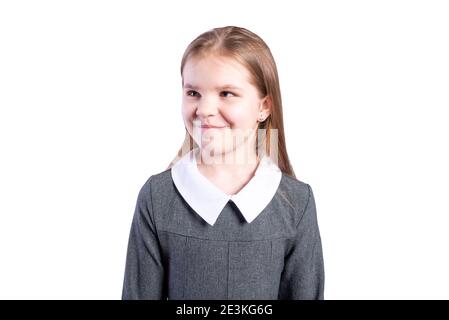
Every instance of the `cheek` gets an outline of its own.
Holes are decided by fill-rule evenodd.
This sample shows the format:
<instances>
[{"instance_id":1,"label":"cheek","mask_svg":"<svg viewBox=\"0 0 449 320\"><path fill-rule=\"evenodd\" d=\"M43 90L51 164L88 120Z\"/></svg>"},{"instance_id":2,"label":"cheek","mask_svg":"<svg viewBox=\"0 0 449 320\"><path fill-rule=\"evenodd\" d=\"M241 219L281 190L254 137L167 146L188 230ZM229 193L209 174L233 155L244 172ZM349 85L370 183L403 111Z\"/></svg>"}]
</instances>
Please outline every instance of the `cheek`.
<instances>
[{"instance_id":1,"label":"cheek","mask_svg":"<svg viewBox=\"0 0 449 320\"><path fill-rule=\"evenodd\" d=\"M183 104L181 109L183 118L184 124L188 132L192 135L193 133L193 126L192 122L194 118L195 113L195 109L187 104Z\"/></svg>"},{"instance_id":2,"label":"cheek","mask_svg":"<svg viewBox=\"0 0 449 320\"><path fill-rule=\"evenodd\" d=\"M182 115L185 121L192 121L195 115L195 109L193 105L189 103L183 103L182 106Z\"/></svg>"},{"instance_id":3,"label":"cheek","mask_svg":"<svg viewBox=\"0 0 449 320\"><path fill-rule=\"evenodd\" d=\"M222 112L227 121L233 126L231 127L240 128L247 128L252 127L256 119L257 114L255 115L254 111L248 106L238 106L229 108Z\"/></svg>"}]
</instances>

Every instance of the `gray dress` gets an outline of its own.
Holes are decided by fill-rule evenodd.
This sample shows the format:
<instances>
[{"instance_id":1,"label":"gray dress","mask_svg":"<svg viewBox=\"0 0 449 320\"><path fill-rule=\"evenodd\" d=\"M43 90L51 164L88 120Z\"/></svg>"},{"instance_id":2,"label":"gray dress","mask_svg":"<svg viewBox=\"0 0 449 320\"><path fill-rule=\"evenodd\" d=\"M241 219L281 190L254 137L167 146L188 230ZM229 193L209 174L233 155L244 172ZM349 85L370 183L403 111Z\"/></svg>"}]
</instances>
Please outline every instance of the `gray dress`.
<instances>
[{"instance_id":1,"label":"gray dress","mask_svg":"<svg viewBox=\"0 0 449 320\"><path fill-rule=\"evenodd\" d=\"M129 237L122 294L122 299L224 299L324 299L324 265L321 240L318 226L315 199L310 185L283 173L278 189L270 202L254 221L247 223L232 200L227 203L213 226L205 222L189 205L183 198L173 182L169 168L160 173L151 176L142 187L138 195Z\"/></svg>"}]
</instances>

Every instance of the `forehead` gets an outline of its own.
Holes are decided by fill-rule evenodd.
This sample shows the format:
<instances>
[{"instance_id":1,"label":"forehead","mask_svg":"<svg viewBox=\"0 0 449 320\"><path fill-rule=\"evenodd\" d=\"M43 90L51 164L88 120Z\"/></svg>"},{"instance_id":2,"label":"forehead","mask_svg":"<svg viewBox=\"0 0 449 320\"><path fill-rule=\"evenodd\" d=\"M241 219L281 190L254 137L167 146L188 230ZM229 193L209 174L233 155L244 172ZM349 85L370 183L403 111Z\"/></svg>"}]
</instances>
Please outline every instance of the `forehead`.
<instances>
[{"instance_id":1,"label":"forehead","mask_svg":"<svg viewBox=\"0 0 449 320\"><path fill-rule=\"evenodd\" d=\"M245 66L234 59L225 57L207 56L197 57L189 58L186 63L183 70L184 87L199 88L205 87L218 88L229 88L233 87L242 88L247 88L248 86L252 86L251 75Z\"/></svg>"}]
</instances>

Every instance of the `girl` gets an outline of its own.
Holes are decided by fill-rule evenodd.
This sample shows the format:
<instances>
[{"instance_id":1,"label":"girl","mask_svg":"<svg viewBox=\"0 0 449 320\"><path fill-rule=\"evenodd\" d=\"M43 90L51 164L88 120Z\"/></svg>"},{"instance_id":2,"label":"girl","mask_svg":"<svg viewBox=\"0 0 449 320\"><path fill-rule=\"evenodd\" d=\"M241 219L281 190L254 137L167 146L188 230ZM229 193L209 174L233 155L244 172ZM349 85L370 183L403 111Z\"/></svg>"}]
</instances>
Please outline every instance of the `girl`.
<instances>
[{"instance_id":1,"label":"girl","mask_svg":"<svg viewBox=\"0 0 449 320\"><path fill-rule=\"evenodd\" d=\"M288 157L285 142L280 89L276 65L269 48L260 37L246 29L232 26L208 30L196 38L187 48L181 61L181 72L183 93L182 113L186 131L185 140L176 157L165 171L150 176L139 192L128 243L122 299L324 299L324 264L314 196L310 185L296 179Z\"/></svg>"}]
</instances>

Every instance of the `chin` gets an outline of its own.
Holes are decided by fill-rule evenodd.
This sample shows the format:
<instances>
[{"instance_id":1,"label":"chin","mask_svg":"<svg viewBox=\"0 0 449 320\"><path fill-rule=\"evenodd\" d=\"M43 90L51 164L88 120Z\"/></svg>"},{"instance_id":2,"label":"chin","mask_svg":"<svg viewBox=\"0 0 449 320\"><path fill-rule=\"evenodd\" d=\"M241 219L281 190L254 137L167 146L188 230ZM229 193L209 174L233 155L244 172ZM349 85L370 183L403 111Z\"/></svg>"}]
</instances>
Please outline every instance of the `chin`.
<instances>
[{"instance_id":1,"label":"chin","mask_svg":"<svg viewBox=\"0 0 449 320\"><path fill-rule=\"evenodd\" d=\"M199 144L201 150L204 155L212 157L216 157L222 155L232 152L235 149L231 146L224 146L221 144L216 144L212 142L208 143Z\"/></svg>"}]
</instances>

